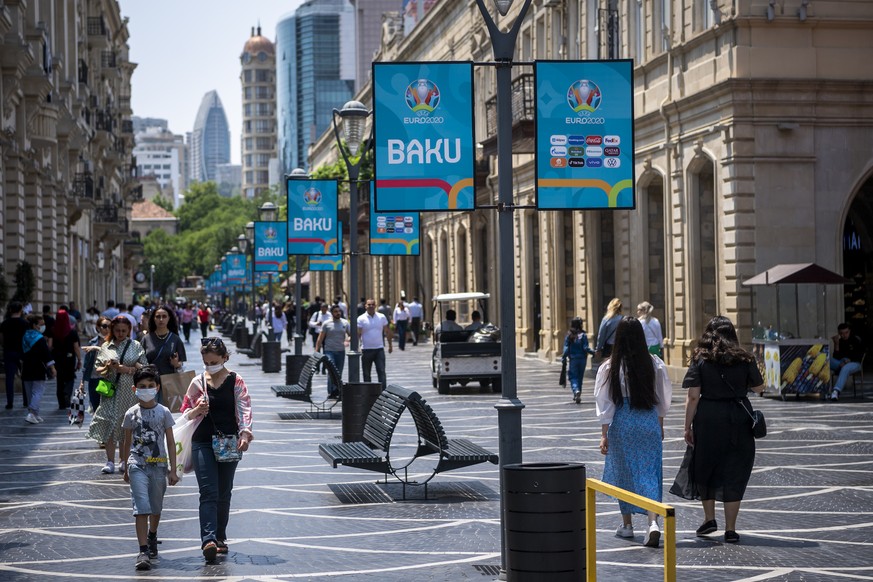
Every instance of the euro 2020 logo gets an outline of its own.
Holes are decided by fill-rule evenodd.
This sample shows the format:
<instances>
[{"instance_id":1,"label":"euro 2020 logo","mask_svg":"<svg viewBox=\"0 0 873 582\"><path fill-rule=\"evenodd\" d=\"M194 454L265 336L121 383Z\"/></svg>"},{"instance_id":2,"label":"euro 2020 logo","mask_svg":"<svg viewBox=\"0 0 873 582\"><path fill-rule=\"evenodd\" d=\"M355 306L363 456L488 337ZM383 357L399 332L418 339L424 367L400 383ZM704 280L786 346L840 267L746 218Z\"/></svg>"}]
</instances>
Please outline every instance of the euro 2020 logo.
<instances>
[{"instance_id":1,"label":"euro 2020 logo","mask_svg":"<svg viewBox=\"0 0 873 582\"><path fill-rule=\"evenodd\" d=\"M440 93L439 89L435 83L427 79L418 79L409 85L406 91L405 98L407 106L414 112L420 115L426 115L431 113L438 107L440 100Z\"/></svg>"},{"instance_id":2,"label":"euro 2020 logo","mask_svg":"<svg viewBox=\"0 0 873 582\"><path fill-rule=\"evenodd\" d=\"M578 113L585 111L592 113L598 109L602 101L602 95L600 89L594 82L587 80L578 80L569 87L567 94L567 100L569 105L574 112Z\"/></svg>"},{"instance_id":3,"label":"euro 2020 logo","mask_svg":"<svg viewBox=\"0 0 873 582\"><path fill-rule=\"evenodd\" d=\"M303 195L305 204L312 206L320 204L322 199L322 195L320 191L316 188L313 187L306 190Z\"/></svg>"},{"instance_id":4,"label":"euro 2020 logo","mask_svg":"<svg viewBox=\"0 0 873 582\"><path fill-rule=\"evenodd\" d=\"M265 231L264 236L267 241L273 241L277 239L278 233L276 228L269 226Z\"/></svg>"}]
</instances>

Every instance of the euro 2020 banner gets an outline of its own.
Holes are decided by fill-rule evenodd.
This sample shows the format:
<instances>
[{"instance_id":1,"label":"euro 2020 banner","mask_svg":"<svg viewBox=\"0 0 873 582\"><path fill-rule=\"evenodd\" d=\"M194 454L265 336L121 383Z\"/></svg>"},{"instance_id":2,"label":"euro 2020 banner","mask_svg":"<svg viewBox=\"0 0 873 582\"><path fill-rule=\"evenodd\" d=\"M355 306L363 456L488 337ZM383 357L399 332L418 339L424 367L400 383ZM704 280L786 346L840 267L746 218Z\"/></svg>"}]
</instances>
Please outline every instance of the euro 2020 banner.
<instances>
[{"instance_id":1,"label":"euro 2020 banner","mask_svg":"<svg viewBox=\"0 0 873 582\"><path fill-rule=\"evenodd\" d=\"M244 285L246 278L246 256L243 254L231 254L227 256L227 281L229 285L236 286L240 286Z\"/></svg>"},{"instance_id":2,"label":"euro 2020 banner","mask_svg":"<svg viewBox=\"0 0 873 582\"><path fill-rule=\"evenodd\" d=\"M333 255L309 256L309 271L342 271L343 260L342 251L342 223L338 223L337 239L338 243L337 248L339 254Z\"/></svg>"},{"instance_id":3,"label":"euro 2020 banner","mask_svg":"<svg viewBox=\"0 0 873 582\"><path fill-rule=\"evenodd\" d=\"M337 182L332 180L309 180L292 178L287 180L288 215L287 224L288 233L287 242L287 254L292 255L316 255L335 254L337 247L336 233L337 229L338 193Z\"/></svg>"},{"instance_id":4,"label":"euro 2020 banner","mask_svg":"<svg viewBox=\"0 0 873 582\"><path fill-rule=\"evenodd\" d=\"M475 208L475 143L474 139L472 63L388 63L374 62L373 67L375 166L375 208L380 212L406 212L452 210L470 210Z\"/></svg>"},{"instance_id":5,"label":"euro 2020 banner","mask_svg":"<svg viewBox=\"0 0 873 582\"><path fill-rule=\"evenodd\" d=\"M283 272L288 270L287 253L287 222L275 221L256 221L254 233L255 239L255 272Z\"/></svg>"},{"instance_id":6,"label":"euro 2020 banner","mask_svg":"<svg viewBox=\"0 0 873 582\"><path fill-rule=\"evenodd\" d=\"M633 72L631 60L608 61L537 61L535 65L536 87L536 187L538 209L562 210L612 208L630 209L635 207L634 187Z\"/></svg>"}]
</instances>

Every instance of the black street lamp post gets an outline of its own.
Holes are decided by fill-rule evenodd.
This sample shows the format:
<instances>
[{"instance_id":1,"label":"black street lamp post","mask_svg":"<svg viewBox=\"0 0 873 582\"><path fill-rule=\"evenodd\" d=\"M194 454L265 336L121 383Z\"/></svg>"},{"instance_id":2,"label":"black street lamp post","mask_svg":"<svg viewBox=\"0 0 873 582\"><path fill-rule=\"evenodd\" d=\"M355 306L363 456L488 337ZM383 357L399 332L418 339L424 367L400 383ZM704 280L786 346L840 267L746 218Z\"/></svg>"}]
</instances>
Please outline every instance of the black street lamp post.
<instances>
[{"instance_id":1,"label":"black street lamp post","mask_svg":"<svg viewBox=\"0 0 873 582\"><path fill-rule=\"evenodd\" d=\"M301 279L302 271L302 255L295 255L295 318L294 341L294 354L298 356L302 355L303 340L304 340L302 316L302 283ZM291 179L308 179L309 177L305 169L299 168L295 168L287 177Z\"/></svg>"},{"instance_id":2,"label":"black street lamp post","mask_svg":"<svg viewBox=\"0 0 873 582\"><path fill-rule=\"evenodd\" d=\"M339 110L333 109L333 125L338 148L342 155L348 171L350 187L350 226L349 277L350 301L352 305L358 296L358 262L360 254L358 250L358 181L361 162L367 149L370 145L369 140L364 140L363 136L367 118L371 115L371 111L358 101L349 101ZM356 383L360 381L360 364L361 356L356 315L350 315L350 350L348 354L349 366L349 383ZM341 123L343 131L342 139L339 128ZM336 120L340 117L340 125ZM365 147L361 149L362 141Z\"/></svg>"}]
</instances>

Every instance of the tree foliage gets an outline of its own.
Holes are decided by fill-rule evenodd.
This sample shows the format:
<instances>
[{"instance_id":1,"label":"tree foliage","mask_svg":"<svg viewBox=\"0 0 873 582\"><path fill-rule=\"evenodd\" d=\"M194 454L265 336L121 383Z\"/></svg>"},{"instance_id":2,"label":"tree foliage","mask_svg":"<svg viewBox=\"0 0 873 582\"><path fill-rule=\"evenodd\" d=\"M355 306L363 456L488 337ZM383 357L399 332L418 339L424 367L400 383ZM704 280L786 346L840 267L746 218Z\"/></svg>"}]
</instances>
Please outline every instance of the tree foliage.
<instances>
[{"instance_id":1,"label":"tree foliage","mask_svg":"<svg viewBox=\"0 0 873 582\"><path fill-rule=\"evenodd\" d=\"M12 298L13 301L17 301L23 304L29 303L32 299L36 284L35 277L32 266L26 261L22 261L17 264L14 279L16 290Z\"/></svg>"},{"instance_id":2,"label":"tree foliage","mask_svg":"<svg viewBox=\"0 0 873 582\"><path fill-rule=\"evenodd\" d=\"M171 213L174 211L174 205L172 200L163 196L159 194L153 200L154 203L161 208Z\"/></svg>"}]
</instances>

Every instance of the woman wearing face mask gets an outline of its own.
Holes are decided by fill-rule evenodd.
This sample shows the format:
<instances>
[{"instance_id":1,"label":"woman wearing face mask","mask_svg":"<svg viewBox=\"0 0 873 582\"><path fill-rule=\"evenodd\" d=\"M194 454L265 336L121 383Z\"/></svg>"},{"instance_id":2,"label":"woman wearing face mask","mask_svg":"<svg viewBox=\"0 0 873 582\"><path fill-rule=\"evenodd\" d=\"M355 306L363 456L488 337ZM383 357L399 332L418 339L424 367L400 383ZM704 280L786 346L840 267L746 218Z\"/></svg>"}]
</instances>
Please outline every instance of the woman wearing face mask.
<instances>
[{"instance_id":1,"label":"woman wearing face mask","mask_svg":"<svg viewBox=\"0 0 873 582\"><path fill-rule=\"evenodd\" d=\"M116 445L123 437L122 423L125 412L137 402L133 387L133 374L148 363L142 345L135 340L130 339L131 323L124 315L118 315L111 321L109 334L106 338L97 357L96 368L103 378L115 383L115 391L113 396L102 395L89 427L88 437L104 444L108 463L101 469L104 474L115 473L114 461ZM124 468L124 461L122 456L121 461L122 473Z\"/></svg>"},{"instance_id":2,"label":"woman wearing face mask","mask_svg":"<svg viewBox=\"0 0 873 582\"><path fill-rule=\"evenodd\" d=\"M199 517L200 521L201 546L204 558L209 562L215 561L217 554L227 554L227 529L234 476L238 461L222 462L218 461L213 446L213 436L237 436L237 451L245 452L253 438L251 403L245 382L237 373L229 370L225 366L230 354L220 337L201 338L201 353L204 365L204 372L194 378L183 401L181 412L188 418L203 417L192 437L193 462L200 493Z\"/></svg>"}]
</instances>

